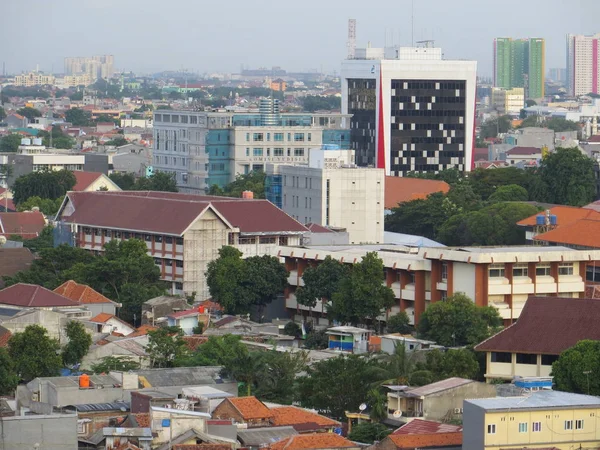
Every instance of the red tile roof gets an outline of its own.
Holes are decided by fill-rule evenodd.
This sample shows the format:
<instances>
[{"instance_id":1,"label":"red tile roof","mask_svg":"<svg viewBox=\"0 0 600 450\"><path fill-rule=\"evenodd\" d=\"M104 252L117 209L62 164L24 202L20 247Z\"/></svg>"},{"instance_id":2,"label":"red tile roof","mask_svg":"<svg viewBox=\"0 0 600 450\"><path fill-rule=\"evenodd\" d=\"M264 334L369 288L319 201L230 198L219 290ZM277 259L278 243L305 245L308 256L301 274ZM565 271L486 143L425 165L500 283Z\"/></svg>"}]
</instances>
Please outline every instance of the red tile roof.
<instances>
[{"instance_id":1,"label":"red tile roof","mask_svg":"<svg viewBox=\"0 0 600 450\"><path fill-rule=\"evenodd\" d=\"M587 142L590 143L600 143L600 135L595 135L588 138Z\"/></svg>"},{"instance_id":2,"label":"red tile roof","mask_svg":"<svg viewBox=\"0 0 600 450\"><path fill-rule=\"evenodd\" d=\"M0 348L6 347L8 343L8 342L12 336L12 334L9 330L5 328L0 325Z\"/></svg>"},{"instance_id":3,"label":"red tile roof","mask_svg":"<svg viewBox=\"0 0 600 450\"><path fill-rule=\"evenodd\" d=\"M77 283L70 279L55 289L53 291L57 293L81 304L98 304L103 303L114 304L114 302L96 291L89 286Z\"/></svg>"},{"instance_id":4,"label":"red tile roof","mask_svg":"<svg viewBox=\"0 0 600 450\"><path fill-rule=\"evenodd\" d=\"M189 350L193 352L194 351L201 345L207 342L209 338L207 337L209 336L193 335L189 335L187 336L183 336L182 338L186 344L186 346Z\"/></svg>"},{"instance_id":5,"label":"red tile roof","mask_svg":"<svg viewBox=\"0 0 600 450\"><path fill-rule=\"evenodd\" d=\"M248 397L237 397L225 399L225 401L229 401L240 413L244 420L261 419L273 418L274 414L270 409L254 396Z\"/></svg>"},{"instance_id":6,"label":"red tile roof","mask_svg":"<svg viewBox=\"0 0 600 450\"><path fill-rule=\"evenodd\" d=\"M397 448L402 449L406 449L423 448L437 446L460 446L462 443L462 432L451 432L449 433L417 434L396 434L390 435L383 440L388 439L394 443Z\"/></svg>"},{"instance_id":7,"label":"red tile roof","mask_svg":"<svg viewBox=\"0 0 600 450\"><path fill-rule=\"evenodd\" d=\"M105 323L109 320L116 317L115 315L103 312L95 316L90 319L90 322L101 323Z\"/></svg>"},{"instance_id":8,"label":"red tile roof","mask_svg":"<svg viewBox=\"0 0 600 450\"><path fill-rule=\"evenodd\" d=\"M0 212L0 234L4 235L8 237L12 235L19 235L25 238L36 238L46 225L44 215L40 212Z\"/></svg>"},{"instance_id":9,"label":"red tile roof","mask_svg":"<svg viewBox=\"0 0 600 450\"><path fill-rule=\"evenodd\" d=\"M159 328L151 325L146 324L137 328L136 331L128 335L128 337L134 337L138 336L147 335L149 331L155 331Z\"/></svg>"},{"instance_id":10,"label":"red tile roof","mask_svg":"<svg viewBox=\"0 0 600 450\"><path fill-rule=\"evenodd\" d=\"M192 309L181 311L175 312L170 314L169 313L167 317L175 318L179 318L189 316L198 315L199 313L198 309L196 308L197 309Z\"/></svg>"},{"instance_id":11,"label":"red tile roof","mask_svg":"<svg viewBox=\"0 0 600 450\"><path fill-rule=\"evenodd\" d=\"M570 224L582 219L596 220L600 220L600 212L591 209L560 205L559 205L549 209L551 215L557 215L557 226L560 227ZM543 212L536 214L517 222L517 225L526 226L532 226L536 225L536 217L541 214L545 214Z\"/></svg>"},{"instance_id":12,"label":"red tile roof","mask_svg":"<svg viewBox=\"0 0 600 450\"><path fill-rule=\"evenodd\" d=\"M0 305L9 305L23 307L40 307L44 308L53 307L77 307L79 304L71 300L45 288L40 286L30 284L18 283L0 291Z\"/></svg>"},{"instance_id":13,"label":"red tile roof","mask_svg":"<svg viewBox=\"0 0 600 450\"><path fill-rule=\"evenodd\" d=\"M506 154L510 156L513 155L527 156L528 155L541 154L541 149L540 149L533 147L521 147L517 146L507 151Z\"/></svg>"},{"instance_id":14,"label":"red tile roof","mask_svg":"<svg viewBox=\"0 0 600 450\"><path fill-rule=\"evenodd\" d=\"M332 233L333 231L325 227L315 223L309 223L305 225L311 233Z\"/></svg>"},{"instance_id":15,"label":"red tile roof","mask_svg":"<svg viewBox=\"0 0 600 450\"><path fill-rule=\"evenodd\" d=\"M147 428L151 426L150 419L150 414L148 413L134 413L133 415L137 422L139 426L143 428Z\"/></svg>"},{"instance_id":16,"label":"red tile roof","mask_svg":"<svg viewBox=\"0 0 600 450\"><path fill-rule=\"evenodd\" d=\"M314 424L318 428L340 427L341 423L336 421L312 412L292 406L284 406L282 407L275 407L270 409L274 417L273 420L273 426L291 426L305 424Z\"/></svg>"},{"instance_id":17,"label":"red tile roof","mask_svg":"<svg viewBox=\"0 0 600 450\"><path fill-rule=\"evenodd\" d=\"M600 340L600 328L597 321L600 316L600 300L596 299L564 298L558 297L530 297L525 304L518 321L502 331L484 341L474 348L479 351L489 351L542 354L558 355L563 351L575 345L578 341L587 339L594 340Z\"/></svg>"},{"instance_id":18,"label":"red tile roof","mask_svg":"<svg viewBox=\"0 0 600 450\"><path fill-rule=\"evenodd\" d=\"M231 450L233 446L226 444L176 444L171 447L175 450Z\"/></svg>"},{"instance_id":19,"label":"red tile roof","mask_svg":"<svg viewBox=\"0 0 600 450\"><path fill-rule=\"evenodd\" d=\"M549 242L570 246L577 246L591 248L600 248L600 221L584 219L576 222L561 226L545 233L539 234L534 237L534 241Z\"/></svg>"},{"instance_id":20,"label":"red tile roof","mask_svg":"<svg viewBox=\"0 0 600 450\"><path fill-rule=\"evenodd\" d=\"M473 160L476 161L487 161L488 159L489 154L488 147L484 147L482 148L474 148L473 151Z\"/></svg>"},{"instance_id":21,"label":"red tile roof","mask_svg":"<svg viewBox=\"0 0 600 450\"><path fill-rule=\"evenodd\" d=\"M313 433L311 434L303 434L295 435L274 443L270 447L271 450L288 450L319 449L346 448L357 448L358 446L349 440L335 433Z\"/></svg>"},{"instance_id":22,"label":"red tile roof","mask_svg":"<svg viewBox=\"0 0 600 450\"><path fill-rule=\"evenodd\" d=\"M76 183L74 187L73 186L73 191L83 191L87 188L99 178L104 174L97 172L75 171L74 170L74 174L76 179Z\"/></svg>"},{"instance_id":23,"label":"red tile roof","mask_svg":"<svg viewBox=\"0 0 600 450\"><path fill-rule=\"evenodd\" d=\"M450 187L446 182L438 180L431 180L415 178L401 177L385 176L385 199L384 201L385 209L391 209L397 207L399 203L405 202L418 199L423 199L432 194L438 192L448 193Z\"/></svg>"},{"instance_id":24,"label":"red tile roof","mask_svg":"<svg viewBox=\"0 0 600 450\"><path fill-rule=\"evenodd\" d=\"M446 433L462 432L463 428L462 426L447 424L433 421L418 419L414 419L396 430L392 434L396 435L399 434L423 434Z\"/></svg>"},{"instance_id":25,"label":"red tile roof","mask_svg":"<svg viewBox=\"0 0 600 450\"><path fill-rule=\"evenodd\" d=\"M0 276L11 276L20 271L26 270L30 268L34 258L33 254L26 248L23 247L19 248L0 248Z\"/></svg>"},{"instance_id":26,"label":"red tile roof","mask_svg":"<svg viewBox=\"0 0 600 450\"><path fill-rule=\"evenodd\" d=\"M84 225L126 230L154 232L181 236L202 212L211 207L234 227L239 227L241 232L280 232L284 231L301 232L308 231L303 225L293 219L267 200L242 199L192 195L175 193L144 191L99 191L95 192L69 192L67 195L74 207L74 212L69 216L63 216L65 221ZM97 214L101 210L105 214Z\"/></svg>"}]
</instances>

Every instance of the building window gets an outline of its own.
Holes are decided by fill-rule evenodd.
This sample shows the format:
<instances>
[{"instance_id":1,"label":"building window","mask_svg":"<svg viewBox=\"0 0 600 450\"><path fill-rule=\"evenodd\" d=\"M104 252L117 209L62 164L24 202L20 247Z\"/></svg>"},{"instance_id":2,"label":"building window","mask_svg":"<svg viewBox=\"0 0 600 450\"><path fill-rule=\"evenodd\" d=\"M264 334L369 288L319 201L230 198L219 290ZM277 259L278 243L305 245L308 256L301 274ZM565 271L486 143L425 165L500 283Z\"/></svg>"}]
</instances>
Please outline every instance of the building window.
<instances>
[{"instance_id":1,"label":"building window","mask_svg":"<svg viewBox=\"0 0 600 450\"><path fill-rule=\"evenodd\" d=\"M542 365L551 366L553 363L554 362L558 360L558 355L542 355L541 359L541 363Z\"/></svg>"},{"instance_id":2,"label":"building window","mask_svg":"<svg viewBox=\"0 0 600 450\"><path fill-rule=\"evenodd\" d=\"M284 133L274 133L274 141L279 142L283 142L284 140Z\"/></svg>"},{"instance_id":3,"label":"building window","mask_svg":"<svg viewBox=\"0 0 600 450\"><path fill-rule=\"evenodd\" d=\"M538 264L536 267L536 276L551 276L551 269L550 264Z\"/></svg>"},{"instance_id":4,"label":"building window","mask_svg":"<svg viewBox=\"0 0 600 450\"><path fill-rule=\"evenodd\" d=\"M294 133L294 142L304 142L304 133Z\"/></svg>"},{"instance_id":5,"label":"building window","mask_svg":"<svg viewBox=\"0 0 600 450\"><path fill-rule=\"evenodd\" d=\"M504 264L491 264L489 268L489 277L491 278L504 277L505 275L505 271Z\"/></svg>"},{"instance_id":6,"label":"building window","mask_svg":"<svg viewBox=\"0 0 600 450\"><path fill-rule=\"evenodd\" d=\"M513 267L513 277L527 277L528 275L528 268L527 264L515 264Z\"/></svg>"},{"instance_id":7,"label":"building window","mask_svg":"<svg viewBox=\"0 0 600 450\"><path fill-rule=\"evenodd\" d=\"M496 432L496 425L494 424L489 424L487 427L487 434L495 434Z\"/></svg>"},{"instance_id":8,"label":"building window","mask_svg":"<svg viewBox=\"0 0 600 450\"><path fill-rule=\"evenodd\" d=\"M184 268L183 267L184 264L183 261L179 260L176 260L176 267Z\"/></svg>"},{"instance_id":9,"label":"building window","mask_svg":"<svg viewBox=\"0 0 600 450\"><path fill-rule=\"evenodd\" d=\"M517 364L521 364L536 365L537 363L537 355L535 354L517 353L517 355L516 360Z\"/></svg>"},{"instance_id":10,"label":"building window","mask_svg":"<svg viewBox=\"0 0 600 450\"><path fill-rule=\"evenodd\" d=\"M168 244L172 244L173 242L173 238L169 236L165 237L165 243Z\"/></svg>"},{"instance_id":11,"label":"building window","mask_svg":"<svg viewBox=\"0 0 600 450\"><path fill-rule=\"evenodd\" d=\"M179 237L177 238L176 239L176 245L183 245L183 238Z\"/></svg>"},{"instance_id":12,"label":"building window","mask_svg":"<svg viewBox=\"0 0 600 450\"><path fill-rule=\"evenodd\" d=\"M443 282L447 281L448 277L448 264L444 262L444 263L441 264L441 279Z\"/></svg>"},{"instance_id":13,"label":"building window","mask_svg":"<svg viewBox=\"0 0 600 450\"><path fill-rule=\"evenodd\" d=\"M250 140L250 133L246 133L246 141L249 142Z\"/></svg>"},{"instance_id":14,"label":"building window","mask_svg":"<svg viewBox=\"0 0 600 450\"><path fill-rule=\"evenodd\" d=\"M564 429L567 430L572 430L573 428L573 421L571 420L566 420L568 421L564 421Z\"/></svg>"},{"instance_id":15,"label":"building window","mask_svg":"<svg viewBox=\"0 0 600 450\"><path fill-rule=\"evenodd\" d=\"M261 148L253 148L253 156L263 156L263 149Z\"/></svg>"},{"instance_id":16,"label":"building window","mask_svg":"<svg viewBox=\"0 0 600 450\"><path fill-rule=\"evenodd\" d=\"M519 423L519 433L526 433L527 431L527 423Z\"/></svg>"},{"instance_id":17,"label":"building window","mask_svg":"<svg viewBox=\"0 0 600 450\"><path fill-rule=\"evenodd\" d=\"M511 363L512 358L512 354L508 352L492 352L491 355L491 362L504 363Z\"/></svg>"},{"instance_id":18,"label":"building window","mask_svg":"<svg viewBox=\"0 0 600 450\"><path fill-rule=\"evenodd\" d=\"M274 244L277 242L277 238L275 237L260 237L259 239L259 243L262 244Z\"/></svg>"},{"instance_id":19,"label":"building window","mask_svg":"<svg viewBox=\"0 0 600 450\"><path fill-rule=\"evenodd\" d=\"M564 275L573 275L574 272L572 263L567 263L563 264L560 264L558 270L559 276Z\"/></svg>"},{"instance_id":20,"label":"building window","mask_svg":"<svg viewBox=\"0 0 600 450\"><path fill-rule=\"evenodd\" d=\"M300 157L304 156L304 148L294 148L294 156Z\"/></svg>"},{"instance_id":21,"label":"building window","mask_svg":"<svg viewBox=\"0 0 600 450\"><path fill-rule=\"evenodd\" d=\"M533 422L532 425L532 431L535 432L541 432L542 427L542 423L540 422Z\"/></svg>"},{"instance_id":22,"label":"building window","mask_svg":"<svg viewBox=\"0 0 600 450\"><path fill-rule=\"evenodd\" d=\"M307 139L310 143L312 139L311 133L307 133Z\"/></svg>"},{"instance_id":23,"label":"building window","mask_svg":"<svg viewBox=\"0 0 600 450\"><path fill-rule=\"evenodd\" d=\"M271 134L270 133L266 133L266 140L269 141L270 141Z\"/></svg>"},{"instance_id":24,"label":"building window","mask_svg":"<svg viewBox=\"0 0 600 450\"><path fill-rule=\"evenodd\" d=\"M264 141L264 134L262 133L253 133L253 141L256 142L260 142Z\"/></svg>"},{"instance_id":25,"label":"building window","mask_svg":"<svg viewBox=\"0 0 600 450\"><path fill-rule=\"evenodd\" d=\"M575 423L575 428L576 430L580 430L584 428L584 420L576 420Z\"/></svg>"},{"instance_id":26,"label":"building window","mask_svg":"<svg viewBox=\"0 0 600 450\"><path fill-rule=\"evenodd\" d=\"M179 282L176 282L175 285L175 289L177 290L181 290L179 291L183 290L183 283Z\"/></svg>"},{"instance_id":27,"label":"building window","mask_svg":"<svg viewBox=\"0 0 600 450\"><path fill-rule=\"evenodd\" d=\"M282 148L274 148L273 151L273 156L284 156L284 149Z\"/></svg>"}]
</instances>

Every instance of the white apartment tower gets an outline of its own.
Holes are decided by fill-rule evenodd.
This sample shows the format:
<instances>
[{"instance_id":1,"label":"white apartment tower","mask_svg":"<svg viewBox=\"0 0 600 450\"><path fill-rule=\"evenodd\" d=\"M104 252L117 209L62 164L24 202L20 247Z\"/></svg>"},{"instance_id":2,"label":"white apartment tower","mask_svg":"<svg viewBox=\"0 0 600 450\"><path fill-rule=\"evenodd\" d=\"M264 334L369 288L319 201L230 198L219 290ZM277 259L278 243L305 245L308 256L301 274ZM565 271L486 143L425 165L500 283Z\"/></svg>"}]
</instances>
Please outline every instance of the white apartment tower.
<instances>
[{"instance_id":1,"label":"white apartment tower","mask_svg":"<svg viewBox=\"0 0 600 450\"><path fill-rule=\"evenodd\" d=\"M600 94L600 33L591 36L579 35L567 35L567 86L570 94L576 96L592 93Z\"/></svg>"},{"instance_id":2,"label":"white apartment tower","mask_svg":"<svg viewBox=\"0 0 600 450\"><path fill-rule=\"evenodd\" d=\"M354 58L342 62L342 113L352 115L350 131L352 147L356 152L356 164L363 166L372 166L385 169L386 175L402 176L410 172L437 172L444 169L456 168L462 171L471 171L475 111L476 77L477 62L471 61L447 60L443 58L442 49L433 47L429 41L422 47L360 48L356 50Z\"/></svg>"}]
</instances>

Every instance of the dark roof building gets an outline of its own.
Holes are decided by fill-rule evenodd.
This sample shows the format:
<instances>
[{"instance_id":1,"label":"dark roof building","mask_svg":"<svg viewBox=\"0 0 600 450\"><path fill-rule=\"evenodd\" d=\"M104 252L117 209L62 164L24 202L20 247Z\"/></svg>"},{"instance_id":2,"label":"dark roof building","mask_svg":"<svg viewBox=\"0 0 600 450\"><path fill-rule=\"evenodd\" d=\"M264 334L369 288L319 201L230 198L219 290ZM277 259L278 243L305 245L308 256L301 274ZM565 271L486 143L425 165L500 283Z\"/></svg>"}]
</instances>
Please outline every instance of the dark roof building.
<instances>
[{"instance_id":1,"label":"dark roof building","mask_svg":"<svg viewBox=\"0 0 600 450\"><path fill-rule=\"evenodd\" d=\"M0 212L0 235L4 236L8 238L11 236L19 236L25 239L31 239L38 236L46 225L46 223L43 213L32 211L30 212Z\"/></svg>"},{"instance_id":2,"label":"dark roof building","mask_svg":"<svg viewBox=\"0 0 600 450\"><path fill-rule=\"evenodd\" d=\"M19 283L8 287L0 291L0 305L18 308L44 308L48 309L65 307L68 308L79 307L78 303L71 300L45 288L40 286L29 284Z\"/></svg>"}]
</instances>

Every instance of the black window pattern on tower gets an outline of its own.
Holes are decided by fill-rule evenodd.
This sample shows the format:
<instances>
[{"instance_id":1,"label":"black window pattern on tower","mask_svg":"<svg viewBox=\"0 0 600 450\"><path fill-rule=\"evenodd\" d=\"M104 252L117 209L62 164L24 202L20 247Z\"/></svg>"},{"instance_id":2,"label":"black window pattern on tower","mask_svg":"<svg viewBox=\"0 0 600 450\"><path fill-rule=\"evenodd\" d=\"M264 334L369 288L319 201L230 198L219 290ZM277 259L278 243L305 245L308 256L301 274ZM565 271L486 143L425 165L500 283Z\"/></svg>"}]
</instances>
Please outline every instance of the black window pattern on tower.
<instances>
[{"instance_id":1,"label":"black window pattern on tower","mask_svg":"<svg viewBox=\"0 0 600 450\"><path fill-rule=\"evenodd\" d=\"M465 169L466 140L465 135L466 106L465 97L466 80L392 80L391 84L390 153L390 175L403 176L410 172L436 172L450 168Z\"/></svg>"},{"instance_id":2,"label":"black window pattern on tower","mask_svg":"<svg viewBox=\"0 0 600 450\"><path fill-rule=\"evenodd\" d=\"M355 160L357 165L364 166L375 164L376 146L375 148L376 128L376 79L348 79L348 114L352 114L350 121L350 129L351 148L355 150Z\"/></svg>"}]
</instances>

